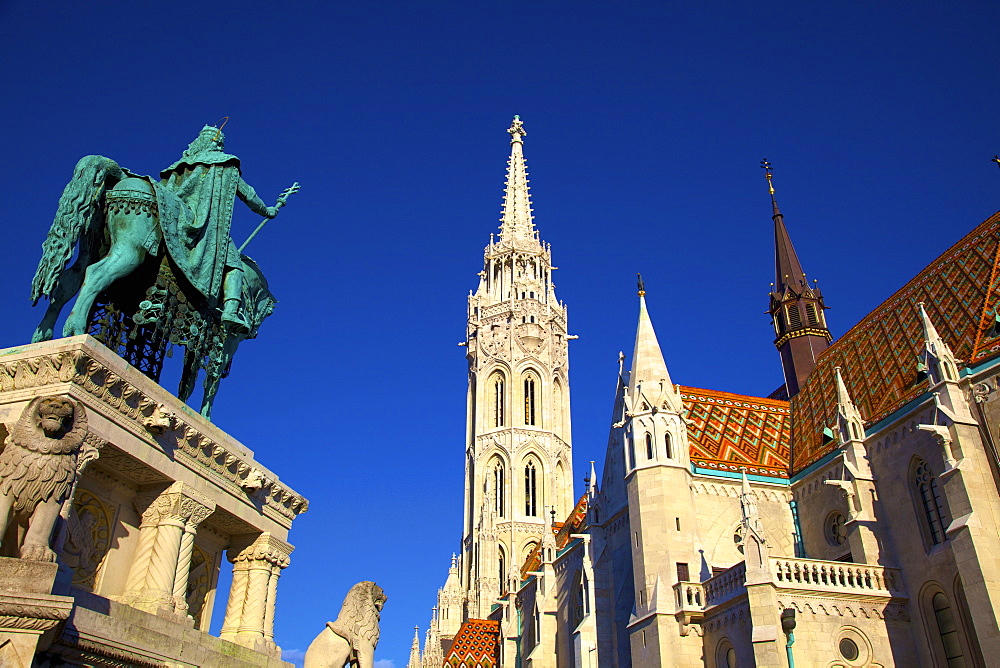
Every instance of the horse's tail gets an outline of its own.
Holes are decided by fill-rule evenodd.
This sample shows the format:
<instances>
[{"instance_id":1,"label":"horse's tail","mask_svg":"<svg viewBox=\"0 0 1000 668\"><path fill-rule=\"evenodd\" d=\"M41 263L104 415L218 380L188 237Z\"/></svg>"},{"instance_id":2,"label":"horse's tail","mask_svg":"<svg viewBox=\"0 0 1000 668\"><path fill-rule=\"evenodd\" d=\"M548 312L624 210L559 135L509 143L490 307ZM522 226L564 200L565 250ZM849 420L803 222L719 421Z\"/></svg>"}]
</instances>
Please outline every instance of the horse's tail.
<instances>
[{"instance_id":1,"label":"horse's tail","mask_svg":"<svg viewBox=\"0 0 1000 668\"><path fill-rule=\"evenodd\" d=\"M111 159L102 156L90 155L83 158L77 163L72 180L66 186L60 199L55 217L46 239L43 243L43 254L32 282L31 297L34 304L43 296L49 296L53 293L60 276L72 258L76 243L86 231L90 230L101 214L102 196L108 185L121 179L123 174L121 167Z\"/></svg>"}]
</instances>

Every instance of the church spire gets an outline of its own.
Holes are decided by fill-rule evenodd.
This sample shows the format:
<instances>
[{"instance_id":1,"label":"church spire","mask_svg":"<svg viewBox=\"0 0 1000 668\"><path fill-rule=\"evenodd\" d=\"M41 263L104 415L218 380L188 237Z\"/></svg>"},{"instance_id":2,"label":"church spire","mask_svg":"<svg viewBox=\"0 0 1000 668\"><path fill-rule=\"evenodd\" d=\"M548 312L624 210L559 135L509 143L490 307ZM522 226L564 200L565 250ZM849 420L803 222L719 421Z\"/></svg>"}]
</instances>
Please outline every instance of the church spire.
<instances>
[{"instance_id":1,"label":"church spire","mask_svg":"<svg viewBox=\"0 0 1000 668\"><path fill-rule=\"evenodd\" d=\"M785 226L783 216L776 200L772 179L773 175L771 164L766 159L761 162L765 172L772 204L772 219L774 223L775 255L776 278L774 292L784 294L790 289L797 294L802 292L807 286L806 277Z\"/></svg>"},{"instance_id":2,"label":"church spire","mask_svg":"<svg viewBox=\"0 0 1000 668\"><path fill-rule=\"evenodd\" d=\"M407 664L407 668L421 668L420 646L419 635L419 626L414 626L414 634L408 663Z\"/></svg>"},{"instance_id":3,"label":"church spire","mask_svg":"<svg viewBox=\"0 0 1000 668\"><path fill-rule=\"evenodd\" d=\"M640 391L642 385L657 382L663 382L666 388L673 387L670 378L657 337L647 310L645 299L645 288L641 275L637 275L639 303L640 308L630 376L630 388L634 396L636 392Z\"/></svg>"},{"instance_id":4,"label":"church spire","mask_svg":"<svg viewBox=\"0 0 1000 668\"><path fill-rule=\"evenodd\" d=\"M667 408L679 414L683 411L682 400L679 392L672 382L664 360L663 354L647 310L645 298L646 291L641 275L637 275L639 303L640 309L627 391L629 411L634 415L650 410Z\"/></svg>"},{"instance_id":5,"label":"church spire","mask_svg":"<svg viewBox=\"0 0 1000 668\"><path fill-rule=\"evenodd\" d=\"M515 116L511 126L507 131L511 136L511 152L508 164L507 176L500 230L500 242L516 243L518 241L528 241L537 243L537 233L534 227L525 160L523 153L523 138L527 135L519 116Z\"/></svg>"},{"instance_id":6,"label":"church spire","mask_svg":"<svg viewBox=\"0 0 1000 668\"><path fill-rule=\"evenodd\" d=\"M819 354L828 347L832 339L825 321L825 306L821 292L815 282L810 288L804 271L793 246L775 197L771 164L765 158L760 165L764 169L772 204L772 219L774 223L775 255L775 282L771 285L769 313L772 317L776 338L774 343L780 354L785 380L784 391L780 398L789 398L797 394L814 368Z\"/></svg>"}]
</instances>

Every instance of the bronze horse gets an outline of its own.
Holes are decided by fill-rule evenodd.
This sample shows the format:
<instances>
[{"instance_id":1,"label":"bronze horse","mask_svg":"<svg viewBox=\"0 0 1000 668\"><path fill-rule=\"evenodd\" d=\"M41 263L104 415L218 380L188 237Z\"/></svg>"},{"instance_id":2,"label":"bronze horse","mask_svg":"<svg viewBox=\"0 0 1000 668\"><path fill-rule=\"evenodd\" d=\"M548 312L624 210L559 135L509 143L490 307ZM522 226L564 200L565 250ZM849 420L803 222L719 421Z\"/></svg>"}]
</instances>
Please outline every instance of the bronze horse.
<instances>
[{"instance_id":1,"label":"bronze horse","mask_svg":"<svg viewBox=\"0 0 1000 668\"><path fill-rule=\"evenodd\" d=\"M162 244L163 232L157 206L156 189L163 186L151 178L132 173L104 156L86 156L77 163L73 177L61 196L55 218L43 247L44 253L32 284L32 301L48 296L49 305L32 338L33 343L52 339L58 315L75 294L76 300L63 327L62 336L86 334L96 299L104 292L151 264L170 266ZM183 373L178 395L184 401L192 394L200 368L206 370L205 389L201 413L208 418L221 377L226 375L237 346L244 340L255 337L262 321L271 313L276 302L259 267L247 256L241 255L244 278L240 314L247 325L245 329L222 326L220 307L190 293L183 301L199 306L204 317L200 327L224 332L209 348L194 349L184 341L179 342L186 347ZM155 322L155 313L144 322ZM77 260L67 267L75 252Z\"/></svg>"}]
</instances>

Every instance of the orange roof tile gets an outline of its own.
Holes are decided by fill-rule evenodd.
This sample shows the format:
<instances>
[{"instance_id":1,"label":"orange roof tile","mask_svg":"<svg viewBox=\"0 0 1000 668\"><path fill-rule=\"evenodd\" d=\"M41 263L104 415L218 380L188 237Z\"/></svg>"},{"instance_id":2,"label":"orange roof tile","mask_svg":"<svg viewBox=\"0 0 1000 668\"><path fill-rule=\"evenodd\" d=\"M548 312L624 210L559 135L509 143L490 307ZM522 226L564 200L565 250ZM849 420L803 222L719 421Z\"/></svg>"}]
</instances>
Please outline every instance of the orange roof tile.
<instances>
[{"instance_id":1,"label":"orange roof tile","mask_svg":"<svg viewBox=\"0 0 1000 668\"><path fill-rule=\"evenodd\" d=\"M978 226L935 260L821 354L817 366L802 389L792 400L792 471L797 473L835 449L836 442L824 442L822 430L833 423L836 407L833 368L840 365L848 391L868 425L878 422L925 392L928 382L917 378L917 362L925 344L916 305L922 300L932 320L956 356L968 365L976 365L1000 355L1000 339L994 327L997 305L1000 300L1000 277L998 273L1000 254L1000 213L996 213Z\"/></svg>"},{"instance_id":2,"label":"orange roof tile","mask_svg":"<svg viewBox=\"0 0 1000 668\"><path fill-rule=\"evenodd\" d=\"M588 506L588 494L584 493L565 522L556 524L552 527L556 537L556 549L562 549L569 542L571 534L580 532L585 520ZM525 560L521 568L521 577L523 581L532 572L537 570L541 563L541 546L539 543Z\"/></svg>"},{"instance_id":3,"label":"orange roof tile","mask_svg":"<svg viewBox=\"0 0 1000 668\"><path fill-rule=\"evenodd\" d=\"M493 668L498 665L500 653L500 621L471 619L463 623L455 637L442 665L449 668L458 667L467 668Z\"/></svg>"},{"instance_id":4,"label":"orange roof tile","mask_svg":"<svg viewBox=\"0 0 1000 668\"><path fill-rule=\"evenodd\" d=\"M688 410L688 434L691 461L702 468L739 471L745 467L750 474L788 478L790 427L790 408L788 402L711 390L681 386L684 407Z\"/></svg>"}]
</instances>

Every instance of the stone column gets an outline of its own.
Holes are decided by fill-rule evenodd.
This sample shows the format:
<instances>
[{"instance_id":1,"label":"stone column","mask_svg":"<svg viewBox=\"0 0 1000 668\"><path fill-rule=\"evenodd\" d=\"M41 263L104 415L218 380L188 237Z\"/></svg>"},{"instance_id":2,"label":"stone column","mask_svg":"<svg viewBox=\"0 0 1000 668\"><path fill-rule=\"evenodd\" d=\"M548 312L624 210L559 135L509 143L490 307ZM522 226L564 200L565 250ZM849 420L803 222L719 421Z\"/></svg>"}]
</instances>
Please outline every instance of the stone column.
<instances>
[{"instance_id":1,"label":"stone column","mask_svg":"<svg viewBox=\"0 0 1000 668\"><path fill-rule=\"evenodd\" d=\"M122 598L123 602L151 613L162 612L186 614L185 596L196 527L215 510L215 504L183 482L176 482L157 496L140 498L139 504L149 503L143 512L139 543L127 582L126 591Z\"/></svg>"},{"instance_id":2,"label":"stone column","mask_svg":"<svg viewBox=\"0 0 1000 668\"><path fill-rule=\"evenodd\" d=\"M273 630L277 582L281 570L288 566L293 547L287 543L266 532L252 537L252 542L244 541L235 543L228 551L228 558L233 564L233 581L225 619L220 637L256 650L273 653L278 650L273 641Z\"/></svg>"}]
</instances>

